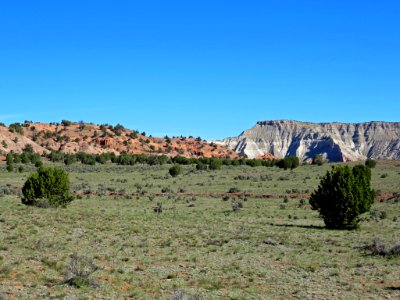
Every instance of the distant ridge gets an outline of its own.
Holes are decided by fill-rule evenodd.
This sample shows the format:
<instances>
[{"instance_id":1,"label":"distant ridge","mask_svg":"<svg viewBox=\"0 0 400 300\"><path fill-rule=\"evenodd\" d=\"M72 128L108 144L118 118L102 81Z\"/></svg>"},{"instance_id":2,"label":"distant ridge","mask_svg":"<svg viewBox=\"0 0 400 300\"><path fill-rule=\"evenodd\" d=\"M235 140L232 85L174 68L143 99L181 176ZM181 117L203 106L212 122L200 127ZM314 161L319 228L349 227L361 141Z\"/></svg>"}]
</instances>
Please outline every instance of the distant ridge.
<instances>
[{"instance_id":1,"label":"distant ridge","mask_svg":"<svg viewBox=\"0 0 400 300\"><path fill-rule=\"evenodd\" d=\"M84 152L90 154L97 154L111 152L116 154L120 154L124 152L132 154L157 155L193 157L204 157L235 158L239 155L226 146L219 145L207 142L198 137L158 137L147 136L144 132L140 133L137 131L127 129L121 125L114 126L106 124L102 125L98 125L90 123L63 121L60 123L35 123L27 121L21 124L19 123L10 124L8 127L3 124L0 125L0 156L6 154L11 151L21 153L27 145L31 145L33 151L40 154L47 153L51 151L59 151L65 153L73 153Z\"/></svg>"},{"instance_id":2,"label":"distant ridge","mask_svg":"<svg viewBox=\"0 0 400 300\"><path fill-rule=\"evenodd\" d=\"M329 123L318 123L304 122L289 120L268 120L257 122L255 126L242 132L238 137L225 138L220 144L228 146L240 155L245 155L250 158L255 158L266 154L270 154L277 158L285 157L295 155L301 158L303 161L311 159L316 154L322 154L330 161L334 162L364 160L367 158L382 159L400 159L400 122L391 122L375 121L359 123L343 123L339 122Z\"/></svg>"}]
</instances>

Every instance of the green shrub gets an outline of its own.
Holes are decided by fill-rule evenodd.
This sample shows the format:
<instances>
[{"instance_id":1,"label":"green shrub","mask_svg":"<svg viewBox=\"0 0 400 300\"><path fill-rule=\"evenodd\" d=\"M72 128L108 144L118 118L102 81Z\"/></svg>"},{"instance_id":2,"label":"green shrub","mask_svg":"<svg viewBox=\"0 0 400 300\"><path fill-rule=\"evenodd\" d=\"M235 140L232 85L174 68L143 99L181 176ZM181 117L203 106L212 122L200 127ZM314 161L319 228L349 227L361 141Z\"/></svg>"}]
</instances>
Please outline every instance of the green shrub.
<instances>
[{"instance_id":1,"label":"green shrub","mask_svg":"<svg viewBox=\"0 0 400 300\"><path fill-rule=\"evenodd\" d=\"M30 154L34 152L33 146L30 144L26 144L23 150L24 153L28 153Z\"/></svg>"},{"instance_id":2,"label":"green shrub","mask_svg":"<svg viewBox=\"0 0 400 300\"><path fill-rule=\"evenodd\" d=\"M221 169L222 163L222 161L220 159L214 158L210 160L209 169L212 170L217 170Z\"/></svg>"},{"instance_id":3,"label":"green shrub","mask_svg":"<svg viewBox=\"0 0 400 300\"><path fill-rule=\"evenodd\" d=\"M205 164L201 162L198 162L196 165L196 169L199 170L207 170L208 166Z\"/></svg>"},{"instance_id":4,"label":"green shrub","mask_svg":"<svg viewBox=\"0 0 400 300\"><path fill-rule=\"evenodd\" d=\"M6 169L8 172L12 172L14 170L14 166L11 162L9 165L8 163Z\"/></svg>"},{"instance_id":5,"label":"green shrub","mask_svg":"<svg viewBox=\"0 0 400 300\"><path fill-rule=\"evenodd\" d=\"M374 200L375 192L370 188L371 172L369 168L362 165L358 165L352 168L348 166L339 166L335 167L322 178L318 189L311 194L310 203L313 210L318 210L324 221L327 228L334 229L354 229L358 227L359 220L359 215L370 210L370 208Z\"/></svg>"},{"instance_id":6,"label":"green shrub","mask_svg":"<svg viewBox=\"0 0 400 300\"><path fill-rule=\"evenodd\" d=\"M312 163L313 165L317 165L320 166L324 164L325 160L322 154L315 154L312 158Z\"/></svg>"},{"instance_id":7,"label":"green shrub","mask_svg":"<svg viewBox=\"0 0 400 300\"><path fill-rule=\"evenodd\" d=\"M286 170L289 169L293 169L298 167L300 163L299 158L295 156L290 156L277 161L276 164L279 168L282 168Z\"/></svg>"},{"instance_id":8,"label":"green shrub","mask_svg":"<svg viewBox=\"0 0 400 300\"><path fill-rule=\"evenodd\" d=\"M9 131L13 133L16 132L20 134L21 135L23 135L23 129L20 123L14 123L9 125Z\"/></svg>"},{"instance_id":9,"label":"green shrub","mask_svg":"<svg viewBox=\"0 0 400 300\"><path fill-rule=\"evenodd\" d=\"M376 164L376 161L372 159L368 158L365 162L365 165L370 168L375 168Z\"/></svg>"},{"instance_id":10,"label":"green shrub","mask_svg":"<svg viewBox=\"0 0 400 300\"><path fill-rule=\"evenodd\" d=\"M7 165L9 165L13 163L14 161L14 155L13 151L10 151L6 156L6 161Z\"/></svg>"},{"instance_id":11,"label":"green shrub","mask_svg":"<svg viewBox=\"0 0 400 300\"><path fill-rule=\"evenodd\" d=\"M228 192L229 193L236 193L240 192L240 189L236 187L231 187Z\"/></svg>"},{"instance_id":12,"label":"green shrub","mask_svg":"<svg viewBox=\"0 0 400 300\"><path fill-rule=\"evenodd\" d=\"M68 175L69 174L62 169L56 168L47 168L41 167L34 173L29 176L22 189L23 196L22 203L29 205L36 205L46 200L49 205L54 207L61 206L65 206L74 199L70 194L70 184Z\"/></svg>"},{"instance_id":13,"label":"green shrub","mask_svg":"<svg viewBox=\"0 0 400 300\"><path fill-rule=\"evenodd\" d=\"M174 177L179 176L177 175L181 174L182 170L180 165L173 165L169 170L169 174Z\"/></svg>"},{"instance_id":14,"label":"green shrub","mask_svg":"<svg viewBox=\"0 0 400 300\"><path fill-rule=\"evenodd\" d=\"M41 160L37 160L35 163L35 167L39 168L43 166L43 162Z\"/></svg>"},{"instance_id":15,"label":"green shrub","mask_svg":"<svg viewBox=\"0 0 400 300\"><path fill-rule=\"evenodd\" d=\"M72 125L72 121L66 120L62 120L61 123L63 126L67 127L71 125Z\"/></svg>"}]
</instances>

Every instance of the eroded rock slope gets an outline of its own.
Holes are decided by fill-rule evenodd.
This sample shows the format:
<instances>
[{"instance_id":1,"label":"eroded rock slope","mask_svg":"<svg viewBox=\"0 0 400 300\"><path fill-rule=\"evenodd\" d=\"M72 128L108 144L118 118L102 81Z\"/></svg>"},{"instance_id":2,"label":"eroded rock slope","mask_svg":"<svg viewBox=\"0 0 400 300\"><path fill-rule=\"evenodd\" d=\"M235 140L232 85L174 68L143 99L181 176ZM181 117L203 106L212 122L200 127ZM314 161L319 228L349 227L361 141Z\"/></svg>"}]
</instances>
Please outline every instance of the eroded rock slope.
<instances>
[{"instance_id":1,"label":"eroded rock slope","mask_svg":"<svg viewBox=\"0 0 400 300\"><path fill-rule=\"evenodd\" d=\"M400 122L370 122L350 124L344 123L312 123L287 120L278 120L274 121L263 121L259 122L252 128L243 132L237 137L226 138L221 143L228 146L241 155L246 155L250 158L254 158L267 154L271 154L277 158L295 155L299 157L303 160L311 159L315 154L322 154L330 161L348 161L363 160L367 158L382 159L400 159Z\"/></svg>"}]
</instances>

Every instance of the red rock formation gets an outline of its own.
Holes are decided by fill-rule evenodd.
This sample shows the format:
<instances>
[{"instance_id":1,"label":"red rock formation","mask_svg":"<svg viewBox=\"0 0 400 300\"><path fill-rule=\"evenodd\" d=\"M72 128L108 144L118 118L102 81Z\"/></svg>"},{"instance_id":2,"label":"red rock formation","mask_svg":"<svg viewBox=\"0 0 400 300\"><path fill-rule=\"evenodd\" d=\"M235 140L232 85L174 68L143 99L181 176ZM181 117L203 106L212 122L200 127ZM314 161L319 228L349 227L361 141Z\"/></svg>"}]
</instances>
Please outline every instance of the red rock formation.
<instances>
[{"instance_id":1,"label":"red rock formation","mask_svg":"<svg viewBox=\"0 0 400 300\"><path fill-rule=\"evenodd\" d=\"M261 160L272 160L276 158L272 155L273 154L268 153L257 157L256 159Z\"/></svg>"},{"instance_id":2,"label":"red rock formation","mask_svg":"<svg viewBox=\"0 0 400 300\"><path fill-rule=\"evenodd\" d=\"M135 154L176 156L179 155L187 157L223 157L238 158L239 155L227 147L222 145L211 144L207 142L192 138L160 138L148 137L127 129L121 129L116 132L112 127L81 123L73 123L67 127L61 124L28 123L23 125L23 135L9 131L8 127L0 127L0 150L3 154L12 151L21 153L26 144L31 144L35 152L42 154L54 150L60 151L64 153L75 153L82 151L93 154L112 152L117 154L124 152ZM2 146L2 141L6 141L7 147Z\"/></svg>"}]
</instances>

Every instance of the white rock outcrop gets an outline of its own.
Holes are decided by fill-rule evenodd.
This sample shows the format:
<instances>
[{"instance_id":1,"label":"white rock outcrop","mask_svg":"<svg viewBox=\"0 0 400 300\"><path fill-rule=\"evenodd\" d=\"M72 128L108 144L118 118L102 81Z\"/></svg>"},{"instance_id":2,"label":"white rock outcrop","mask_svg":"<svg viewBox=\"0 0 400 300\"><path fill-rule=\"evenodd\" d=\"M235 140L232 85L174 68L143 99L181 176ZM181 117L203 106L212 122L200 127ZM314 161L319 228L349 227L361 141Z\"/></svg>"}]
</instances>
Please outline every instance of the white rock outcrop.
<instances>
[{"instance_id":1,"label":"white rock outcrop","mask_svg":"<svg viewBox=\"0 0 400 300\"><path fill-rule=\"evenodd\" d=\"M268 153L273 155L278 158L295 155L299 157L303 160L311 159L315 154L322 154L326 156L329 161L346 161L365 160L366 158L383 159L400 159L400 122L370 122L350 124L344 123L316 123L302 122L287 120L278 120L274 121L263 121L259 122L252 128L243 132L237 137L233 137L225 139L221 142L237 152L250 158L254 158Z\"/></svg>"}]
</instances>

